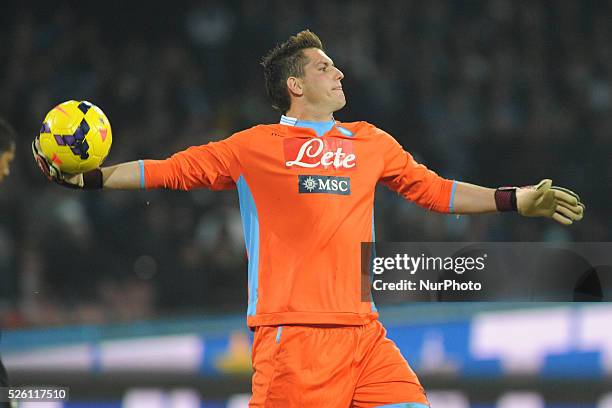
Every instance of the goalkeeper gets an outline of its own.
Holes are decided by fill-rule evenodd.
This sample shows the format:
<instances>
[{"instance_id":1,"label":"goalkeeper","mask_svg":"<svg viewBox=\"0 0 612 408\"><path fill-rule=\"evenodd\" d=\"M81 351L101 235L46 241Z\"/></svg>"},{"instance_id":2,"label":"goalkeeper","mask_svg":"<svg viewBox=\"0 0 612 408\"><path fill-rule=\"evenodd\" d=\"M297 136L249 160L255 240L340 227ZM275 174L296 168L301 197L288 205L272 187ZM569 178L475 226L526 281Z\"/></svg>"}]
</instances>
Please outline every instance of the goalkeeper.
<instances>
[{"instance_id":1,"label":"goalkeeper","mask_svg":"<svg viewBox=\"0 0 612 408\"><path fill-rule=\"evenodd\" d=\"M529 187L492 189L443 178L416 161L390 134L366 122L343 123L335 120L333 114L347 104L342 84L344 76L325 52L319 38L311 31L303 31L272 50L263 60L265 87L273 105L281 114L279 123L255 126L223 140L189 148L164 160L140 160L94 170L84 174L64 175L41 153L37 139L33 144L33 153L41 169L48 178L67 187L89 189L148 189L159 188L189 190L203 187L216 190L237 188L248 256L248 295L247 324L255 333L252 356L253 368L251 407L429 407L428 401L417 377L392 341L387 338L374 304L361 300L360 243L374 241L373 203L376 184L381 183L425 209L443 213L466 214L513 211L528 217L547 217L566 226L583 218L584 207L578 196L569 190L553 186L547 179Z\"/></svg>"}]
</instances>

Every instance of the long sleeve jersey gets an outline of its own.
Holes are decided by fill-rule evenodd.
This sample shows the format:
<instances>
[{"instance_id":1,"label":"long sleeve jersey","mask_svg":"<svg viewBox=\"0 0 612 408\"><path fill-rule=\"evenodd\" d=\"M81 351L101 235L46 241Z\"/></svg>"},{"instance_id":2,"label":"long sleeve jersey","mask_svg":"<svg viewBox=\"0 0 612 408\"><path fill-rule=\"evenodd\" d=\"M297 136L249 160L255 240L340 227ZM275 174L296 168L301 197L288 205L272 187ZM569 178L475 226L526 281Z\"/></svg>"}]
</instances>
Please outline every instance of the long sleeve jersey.
<instances>
[{"instance_id":1,"label":"long sleeve jersey","mask_svg":"<svg viewBox=\"0 0 612 408\"><path fill-rule=\"evenodd\" d=\"M247 324L251 327L262 325L313 324L362 325L378 317L374 304L361 298L361 243L374 241L373 206L376 186L379 182L422 207L438 212L452 212L453 181L445 179L415 161L391 135L366 122L337 123L321 137L312 129L281 124L261 125L239 132L224 140L186 149L165 160L146 160L141 163L144 188L192 189L204 187L215 190L237 187L248 258L248 295Z\"/></svg>"}]
</instances>

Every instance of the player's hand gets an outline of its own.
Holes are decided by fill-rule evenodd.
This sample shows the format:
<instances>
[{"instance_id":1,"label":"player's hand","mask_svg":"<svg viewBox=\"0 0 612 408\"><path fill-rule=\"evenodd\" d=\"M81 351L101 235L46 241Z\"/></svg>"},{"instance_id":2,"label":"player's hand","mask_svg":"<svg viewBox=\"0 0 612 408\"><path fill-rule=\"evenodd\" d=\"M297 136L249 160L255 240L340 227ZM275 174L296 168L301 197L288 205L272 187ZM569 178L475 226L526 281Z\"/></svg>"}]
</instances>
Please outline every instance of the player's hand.
<instances>
[{"instance_id":1,"label":"player's hand","mask_svg":"<svg viewBox=\"0 0 612 408\"><path fill-rule=\"evenodd\" d=\"M45 156L40 148L39 140L38 136L32 143L32 152L35 160L40 170L47 179L68 188L79 189L83 188L84 184L82 174L71 175L67 174L63 174L59 168Z\"/></svg>"},{"instance_id":2,"label":"player's hand","mask_svg":"<svg viewBox=\"0 0 612 408\"><path fill-rule=\"evenodd\" d=\"M529 186L516 189L517 210L519 214L529 217L548 217L564 225L571 225L574 221L578 221L582 219L584 214L585 206L581 203L580 198L576 193L562 187L552 186L552 181L548 179L544 179L534 186Z\"/></svg>"}]
</instances>

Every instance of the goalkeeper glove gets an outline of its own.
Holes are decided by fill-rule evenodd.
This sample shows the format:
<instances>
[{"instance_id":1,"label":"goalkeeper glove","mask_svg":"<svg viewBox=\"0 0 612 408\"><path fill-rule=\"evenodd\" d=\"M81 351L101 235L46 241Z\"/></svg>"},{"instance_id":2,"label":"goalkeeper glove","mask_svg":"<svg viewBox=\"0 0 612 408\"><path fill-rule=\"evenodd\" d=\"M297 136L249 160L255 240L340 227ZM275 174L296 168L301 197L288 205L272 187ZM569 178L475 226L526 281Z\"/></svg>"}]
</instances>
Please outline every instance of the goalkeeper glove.
<instances>
[{"instance_id":1,"label":"goalkeeper glove","mask_svg":"<svg viewBox=\"0 0 612 408\"><path fill-rule=\"evenodd\" d=\"M45 156L40 147L39 138L37 137L32 143L32 152L35 160L40 170L47 179L53 181L62 186L74 189L98 189L103 187L103 176L101 170L98 168L85 173L75 174L70 174L62 173L60 169L51 161Z\"/></svg>"},{"instance_id":2,"label":"goalkeeper glove","mask_svg":"<svg viewBox=\"0 0 612 408\"><path fill-rule=\"evenodd\" d=\"M509 211L513 210L524 216L531 217L548 217L564 225L571 225L574 221L578 221L583 218L585 207L578 195L570 190L556 186L552 186L552 181L548 179L544 179L534 186L528 186L519 188L513 187L504 187L497 189L495 196L496 204L499 211Z\"/></svg>"}]
</instances>

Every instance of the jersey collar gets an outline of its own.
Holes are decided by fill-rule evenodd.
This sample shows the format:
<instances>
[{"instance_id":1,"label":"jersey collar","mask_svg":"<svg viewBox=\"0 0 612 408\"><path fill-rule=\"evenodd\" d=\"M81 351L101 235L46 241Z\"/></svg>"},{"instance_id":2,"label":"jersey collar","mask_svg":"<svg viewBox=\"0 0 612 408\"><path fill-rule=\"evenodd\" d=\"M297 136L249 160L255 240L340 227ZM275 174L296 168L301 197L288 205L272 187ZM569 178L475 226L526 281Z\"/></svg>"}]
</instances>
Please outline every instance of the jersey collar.
<instances>
[{"instance_id":1,"label":"jersey collar","mask_svg":"<svg viewBox=\"0 0 612 408\"><path fill-rule=\"evenodd\" d=\"M337 122L334 120L320 122L308 121L302 121L292 117L281 115L280 124L291 126L307 128L314 130L317 136L321 137L332 129Z\"/></svg>"},{"instance_id":2,"label":"jersey collar","mask_svg":"<svg viewBox=\"0 0 612 408\"><path fill-rule=\"evenodd\" d=\"M335 120L320 122L301 121L295 118L282 115L279 123L284 125L282 135L299 135L299 137L320 137L324 136L331 137L335 137L354 138L354 133Z\"/></svg>"}]
</instances>

